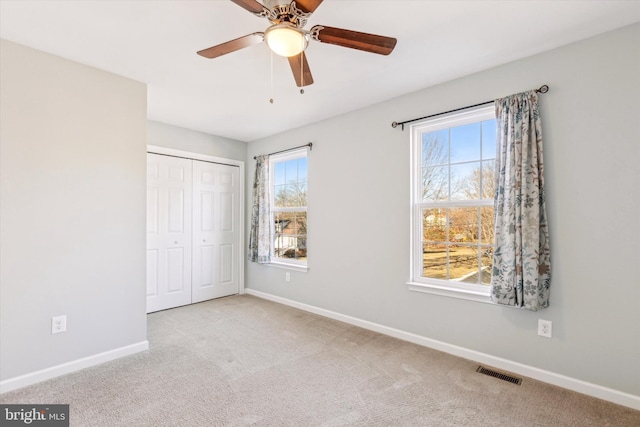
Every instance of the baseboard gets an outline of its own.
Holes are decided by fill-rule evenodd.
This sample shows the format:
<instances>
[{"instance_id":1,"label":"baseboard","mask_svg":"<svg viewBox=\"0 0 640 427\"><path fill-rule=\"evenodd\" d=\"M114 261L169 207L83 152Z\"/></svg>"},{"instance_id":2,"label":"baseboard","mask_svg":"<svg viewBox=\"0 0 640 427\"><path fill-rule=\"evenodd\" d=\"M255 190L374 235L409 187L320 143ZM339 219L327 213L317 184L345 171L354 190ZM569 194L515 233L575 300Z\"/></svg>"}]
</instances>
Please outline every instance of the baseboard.
<instances>
[{"instance_id":1,"label":"baseboard","mask_svg":"<svg viewBox=\"0 0 640 427\"><path fill-rule=\"evenodd\" d=\"M246 288L244 293L286 305L346 323L426 347L438 350L483 364L577 392L638 410L640 410L640 397L559 374L523 364L425 337L328 310L305 304L248 288Z\"/></svg>"},{"instance_id":2,"label":"baseboard","mask_svg":"<svg viewBox=\"0 0 640 427\"><path fill-rule=\"evenodd\" d=\"M141 342L79 359L69 362L2 381L0 381L0 394L60 376L103 363L149 349L149 344L146 340Z\"/></svg>"}]
</instances>

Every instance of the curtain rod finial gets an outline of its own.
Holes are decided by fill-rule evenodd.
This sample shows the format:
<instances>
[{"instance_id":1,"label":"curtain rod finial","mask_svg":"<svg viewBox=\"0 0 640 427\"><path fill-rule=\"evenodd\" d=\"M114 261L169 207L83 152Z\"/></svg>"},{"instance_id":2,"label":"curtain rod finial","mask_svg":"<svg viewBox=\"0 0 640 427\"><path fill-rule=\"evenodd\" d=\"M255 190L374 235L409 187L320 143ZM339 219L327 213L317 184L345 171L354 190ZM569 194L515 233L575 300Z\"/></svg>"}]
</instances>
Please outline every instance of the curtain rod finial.
<instances>
[{"instance_id":1,"label":"curtain rod finial","mask_svg":"<svg viewBox=\"0 0 640 427\"><path fill-rule=\"evenodd\" d=\"M545 84L546 85L541 86L540 88L536 90L536 92L541 93L547 93L549 90L549 86Z\"/></svg>"}]
</instances>

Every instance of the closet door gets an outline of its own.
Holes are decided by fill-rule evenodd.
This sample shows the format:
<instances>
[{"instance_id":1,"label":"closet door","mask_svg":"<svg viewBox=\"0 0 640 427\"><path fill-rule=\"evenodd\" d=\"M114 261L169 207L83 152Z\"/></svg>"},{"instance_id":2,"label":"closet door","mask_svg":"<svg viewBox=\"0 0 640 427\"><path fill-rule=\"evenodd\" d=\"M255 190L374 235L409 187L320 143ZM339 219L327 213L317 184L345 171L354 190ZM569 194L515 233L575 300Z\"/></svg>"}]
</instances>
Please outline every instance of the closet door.
<instances>
[{"instance_id":1,"label":"closet door","mask_svg":"<svg viewBox=\"0 0 640 427\"><path fill-rule=\"evenodd\" d=\"M191 160L147 153L147 303L147 313L188 304L192 301L191 281L192 219L192 164Z\"/></svg>"},{"instance_id":2,"label":"closet door","mask_svg":"<svg viewBox=\"0 0 640 427\"><path fill-rule=\"evenodd\" d=\"M240 225L239 210L239 167L212 163L193 160L193 230L192 303L239 293L239 270L240 266L239 251L239 229Z\"/></svg>"}]
</instances>

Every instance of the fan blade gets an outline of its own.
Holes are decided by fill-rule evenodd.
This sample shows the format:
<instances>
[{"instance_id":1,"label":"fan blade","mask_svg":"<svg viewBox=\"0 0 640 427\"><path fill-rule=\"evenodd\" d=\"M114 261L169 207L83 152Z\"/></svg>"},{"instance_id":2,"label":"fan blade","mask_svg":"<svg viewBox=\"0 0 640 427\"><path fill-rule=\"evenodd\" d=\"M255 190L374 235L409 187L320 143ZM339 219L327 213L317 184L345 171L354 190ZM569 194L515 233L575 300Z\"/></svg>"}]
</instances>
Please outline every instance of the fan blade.
<instances>
[{"instance_id":1,"label":"fan blade","mask_svg":"<svg viewBox=\"0 0 640 427\"><path fill-rule=\"evenodd\" d=\"M198 55L211 59L257 44L263 41L264 33L259 32L248 35L223 43L197 52Z\"/></svg>"},{"instance_id":2,"label":"fan blade","mask_svg":"<svg viewBox=\"0 0 640 427\"><path fill-rule=\"evenodd\" d=\"M296 6L301 10L306 13L313 13L322 2L324 0L295 0Z\"/></svg>"},{"instance_id":3,"label":"fan blade","mask_svg":"<svg viewBox=\"0 0 640 427\"><path fill-rule=\"evenodd\" d=\"M291 69L298 87L302 87L307 86L313 84L313 80L307 60L304 51L299 54L288 58Z\"/></svg>"},{"instance_id":4,"label":"fan blade","mask_svg":"<svg viewBox=\"0 0 640 427\"><path fill-rule=\"evenodd\" d=\"M389 55L393 50L397 42L395 38L388 37L332 27L318 25L311 28L309 32L312 38L321 42L364 51L384 55Z\"/></svg>"},{"instance_id":5,"label":"fan blade","mask_svg":"<svg viewBox=\"0 0 640 427\"><path fill-rule=\"evenodd\" d=\"M269 10L266 7L255 0L230 0L234 3L257 16L266 16L269 14Z\"/></svg>"}]
</instances>

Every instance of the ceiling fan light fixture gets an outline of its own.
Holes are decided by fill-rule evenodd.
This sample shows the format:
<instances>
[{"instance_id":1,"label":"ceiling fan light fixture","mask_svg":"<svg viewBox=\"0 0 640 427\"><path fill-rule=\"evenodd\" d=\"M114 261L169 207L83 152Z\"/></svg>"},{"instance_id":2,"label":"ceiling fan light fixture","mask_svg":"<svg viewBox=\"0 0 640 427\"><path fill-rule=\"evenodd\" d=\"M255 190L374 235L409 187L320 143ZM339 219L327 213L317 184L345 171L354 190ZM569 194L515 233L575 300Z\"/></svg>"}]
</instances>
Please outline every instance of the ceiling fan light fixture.
<instances>
[{"instance_id":1,"label":"ceiling fan light fixture","mask_svg":"<svg viewBox=\"0 0 640 427\"><path fill-rule=\"evenodd\" d=\"M282 23L280 24L273 25L266 30L264 34L264 40L272 51L278 55L286 57L296 56L305 50L308 44L308 38L305 31L287 23Z\"/></svg>"}]
</instances>

